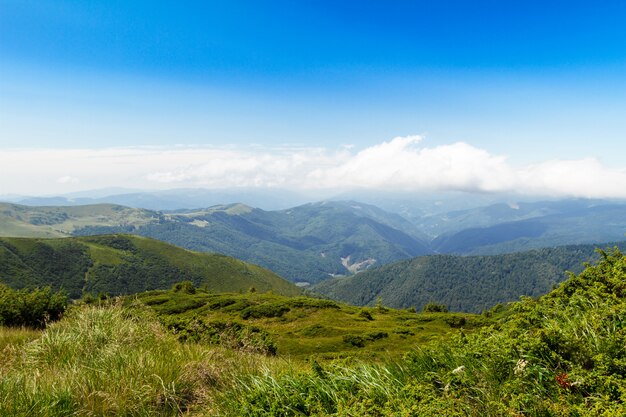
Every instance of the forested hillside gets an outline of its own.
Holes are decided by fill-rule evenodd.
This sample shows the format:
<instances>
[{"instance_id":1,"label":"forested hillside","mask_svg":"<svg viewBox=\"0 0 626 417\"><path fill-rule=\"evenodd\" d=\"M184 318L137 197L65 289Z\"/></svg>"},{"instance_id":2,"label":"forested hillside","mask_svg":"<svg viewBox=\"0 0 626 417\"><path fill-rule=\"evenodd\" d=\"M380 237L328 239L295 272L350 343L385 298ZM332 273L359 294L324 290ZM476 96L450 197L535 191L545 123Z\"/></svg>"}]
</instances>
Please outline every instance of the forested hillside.
<instances>
[{"instance_id":1,"label":"forested hillside","mask_svg":"<svg viewBox=\"0 0 626 417\"><path fill-rule=\"evenodd\" d=\"M594 245L574 245L552 248L546 248L518 253L488 256L472 256L466 257L447 255L424 256L387 265L351 276L329 280L315 286L313 290L335 299L358 305L373 305L379 297L384 304L398 308L414 307L420 309L429 302L441 303L453 311L479 312L500 303L517 300L521 295L534 296L543 295L566 278L566 271L580 272L584 263L598 258ZM616 244L605 244L600 247L616 245L626 249L626 241Z\"/></svg>"},{"instance_id":2,"label":"forested hillside","mask_svg":"<svg viewBox=\"0 0 626 417\"><path fill-rule=\"evenodd\" d=\"M604 200L564 200L547 202L499 204L479 208L428 215L411 221L373 206L353 201L330 201L307 204L285 210L267 211L240 204L220 205L202 209L160 212L106 204L100 205L64 207L30 207L11 204L0 204L0 236L44 237L127 233L154 238L192 250L225 254L268 268L292 282L317 283L336 276L349 275L400 260L432 254L490 255L523 251L537 248L622 240L626 231L626 204ZM444 233L432 239L433 233Z\"/></svg>"},{"instance_id":3,"label":"forested hillside","mask_svg":"<svg viewBox=\"0 0 626 417\"><path fill-rule=\"evenodd\" d=\"M427 242L421 240L419 232L410 223L399 216L388 213L374 207L351 202L329 202L306 205L279 211L266 211L239 204L214 207L202 210L168 213L164 221L131 229L104 227L86 227L77 231L78 234L94 234L115 231L126 231L150 237L195 250L221 253L264 266L293 281L317 282L334 275L344 275L376 265L423 254L431 253Z\"/></svg>"},{"instance_id":4,"label":"forested hillside","mask_svg":"<svg viewBox=\"0 0 626 417\"><path fill-rule=\"evenodd\" d=\"M221 255L197 253L144 237L124 235L103 235L88 237L52 239L15 238L0 238L0 282L16 288L51 286L54 290L63 289L72 298L79 298L85 293L97 294L102 293L114 295L134 293L152 289L167 289L178 281L188 280L211 291L247 291L252 287L262 292L271 290L279 294L294 295L301 293L299 289L266 269Z\"/></svg>"}]
</instances>

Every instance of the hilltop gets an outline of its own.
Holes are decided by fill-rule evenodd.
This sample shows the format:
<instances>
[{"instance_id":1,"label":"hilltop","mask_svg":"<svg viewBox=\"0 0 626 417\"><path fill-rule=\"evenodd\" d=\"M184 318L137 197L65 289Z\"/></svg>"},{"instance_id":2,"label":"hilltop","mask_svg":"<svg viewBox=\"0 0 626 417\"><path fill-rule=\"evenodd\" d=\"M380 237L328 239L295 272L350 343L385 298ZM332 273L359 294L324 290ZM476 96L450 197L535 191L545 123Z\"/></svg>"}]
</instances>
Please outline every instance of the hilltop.
<instances>
[{"instance_id":1,"label":"hilltop","mask_svg":"<svg viewBox=\"0 0 626 417\"><path fill-rule=\"evenodd\" d=\"M161 221L162 217L159 213L149 210L133 208L112 204L99 204L75 206L47 206L35 207L6 203L0 203L0 236L15 237L63 237L72 236L76 230L89 226L96 227L115 227L127 230L132 230L136 228Z\"/></svg>"},{"instance_id":2,"label":"hilltop","mask_svg":"<svg viewBox=\"0 0 626 417\"><path fill-rule=\"evenodd\" d=\"M128 294L154 289L165 289L180 281L188 280L211 291L247 291L252 287L261 292L272 291L278 294L297 295L301 292L297 287L268 270L227 256L194 252L149 238L129 235L102 235L98 236L48 239L36 238L0 238L0 282L15 288L46 286L67 291L71 297L78 298L84 293Z\"/></svg>"}]
</instances>

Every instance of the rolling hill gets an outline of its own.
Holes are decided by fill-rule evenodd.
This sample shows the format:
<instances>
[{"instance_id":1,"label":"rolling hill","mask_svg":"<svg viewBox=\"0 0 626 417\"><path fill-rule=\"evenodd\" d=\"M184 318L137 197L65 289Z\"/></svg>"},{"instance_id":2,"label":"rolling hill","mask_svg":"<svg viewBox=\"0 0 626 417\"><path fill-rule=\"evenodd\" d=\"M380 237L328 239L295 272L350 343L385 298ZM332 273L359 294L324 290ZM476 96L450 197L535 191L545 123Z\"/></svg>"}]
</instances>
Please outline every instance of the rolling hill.
<instances>
[{"instance_id":1,"label":"rolling hill","mask_svg":"<svg viewBox=\"0 0 626 417\"><path fill-rule=\"evenodd\" d=\"M345 275L370 267L431 252L422 234L408 221L397 215L386 212L375 207L353 202L325 202L305 205L286 210L267 211L240 204L225 205L196 210L182 210L167 213L109 205L72 206L68 207L33 207L5 204L1 205L0 236L42 236L46 237L119 233L130 233L150 237L193 250L221 253L266 267L292 281L317 282L333 275Z\"/></svg>"},{"instance_id":2,"label":"rolling hill","mask_svg":"<svg viewBox=\"0 0 626 417\"><path fill-rule=\"evenodd\" d=\"M46 206L36 207L7 203L0 203L0 236L19 237L60 237L71 236L75 230L88 226L97 227L115 227L127 229L132 229L161 221L162 217L160 213L148 210L131 208L112 204L102 204L75 206Z\"/></svg>"},{"instance_id":3,"label":"rolling hill","mask_svg":"<svg viewBox=\"0 0 626 417\"><path fill-rule=\"evenodd\" d=\"M566 279L566 271L578 272L582 270L583 263L599 258L595 251L596 245L574 245L552 248L546 248L517 253L488 256L463 256L441 255L419 257L390 264L351 276L329 280L314 286L313 290L334 299L357 305L373 305L379 297L385 305L397 308L414 307L421 310L429 301L444 304L453 311L479 312L500 303L517 300L521 295L538 296L547 293L557 284ZM626 242L619 242L618 247L626 249ZM600 247L615 245L607 244Z\"/></svg>"},{"instance_id":4,"label":"rolling hill","mask_svg":"<svg viewBox=\"0 0 626 417\"><path fill-rule=\"evenodd\" d=\"M220 253L265 267L293 282L314 284L333 277L352 274L396 261L429 254L489 255L523 251L537 248L622 240L626 231L626 207L623 203L600 200L565 200L530 203L499 204L483 207L429 215L410 221L397 214L387 212L374 206L353 201L330 201L307 204L285 210L267 211L241 204L220 205L202 209L161 212L107 204L83 206L53 207L32 207L0 203L0 235L8 236L41 237L77 236L118 233L127 233L154 238L192 250ZM434 239L430 237L433 233L442 233Z\"/></svg>"},{"instance_id":5,"label":"rolling hill","mask_svg":"<svg viewBox=\"0 0 626 417\"><path fill-rule=\"evenodd\" d=\"M219 292L230 291L247 291L252 287L261 292L271 291L285 295L296 295L301 293L300 289L266 269L222 255L193 252L148 238L126 235L102 235L100 236L51 239L31 238L0 238L0 282L15 288L42 286L50 286L54 289L63 289L73 298L79 298L85 291L93 294L106 293L113 295L134 293L154 289L167 289L177 282L188 280L211 291Z\"/></svg>"},{"instance_id":6,"label":"rolling hill","mask_svg":"<svg viewBox=\"0 0 626 417\"><path fill-rule=\"evenodd\" d=\"M136 233L173 243L190 249L222 253L267 267L287 279L298 282L318 282L334 275L345 275L377 265L417 255L431 253L427 243L416 236L419 232L399 216L386 213L374 207L344 202L309 204L282 211L264 211L239 204L213 207L205 210L169 213L167 222L140 227ZM103 232L102 228L86 228L78 233ZM398 228L414 232L411 236Z\"/></svg>"}]
</instances>

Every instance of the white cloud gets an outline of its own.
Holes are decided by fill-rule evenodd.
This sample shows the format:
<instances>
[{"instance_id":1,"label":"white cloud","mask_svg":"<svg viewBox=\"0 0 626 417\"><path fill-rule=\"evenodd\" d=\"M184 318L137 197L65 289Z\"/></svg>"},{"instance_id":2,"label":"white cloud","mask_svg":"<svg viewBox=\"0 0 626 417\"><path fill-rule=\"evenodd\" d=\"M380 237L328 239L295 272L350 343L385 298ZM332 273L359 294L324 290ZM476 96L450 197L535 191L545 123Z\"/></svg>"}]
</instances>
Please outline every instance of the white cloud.
<instances>
[{"instance_id":1,"label":"white cloud","mask_svg":"<svg viewBox=\"0 0 626 417\"><path fill-rule=\"evenodd\" d=\"M430 190L459 190L473 192L516 192L529 194L583 197L609 197L626 198L626 169L609 169L595 159L567 160L551 160L520 167L512 166L504 155L497 155L463 142L427 147L418 135L397 138L360 150L340 145L337 149L294 147L270 148L258 147L140 147L97 149L0 150L0 194L49 194L108 187L149 188L203 187L210 188L241 187L276 187L303 190L335 190L355 188L415 191Z\"/></svg>"},{"instance_id":2,"label":"white cloud","mask_svg":"<svg viewBox=\"0 0 626 417\"><path fill-rule=\"evenodd\" d=\"M76 184L80 182L78 178L67 175L65 176L60 177L55 181L60 184Z\"/></svg>"}]
</instances>

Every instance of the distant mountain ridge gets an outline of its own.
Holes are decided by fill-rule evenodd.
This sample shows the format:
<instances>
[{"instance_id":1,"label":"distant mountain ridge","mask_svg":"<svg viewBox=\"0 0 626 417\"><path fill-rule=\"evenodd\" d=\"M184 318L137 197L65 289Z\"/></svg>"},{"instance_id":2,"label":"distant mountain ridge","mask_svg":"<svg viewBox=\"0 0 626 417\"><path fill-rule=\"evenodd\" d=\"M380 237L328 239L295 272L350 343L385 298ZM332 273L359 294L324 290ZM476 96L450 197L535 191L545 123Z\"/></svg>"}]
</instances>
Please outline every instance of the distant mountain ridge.
<instances>
[{"instance_id":1,"label":"distant mountain ridge","mask_svg":"<svg viewBox=\"0 0 626 417\"><path fill-rule=\"evenodd\" d=\"M240 204L221 205L199 210L179 210L168 213L110 205L55 207L30 207L11 204L0 204L0 235L49 237L117 233L130 233L154 238L193 250L221 253L264 266L293 281L317 282L330 276L348 274L363 268L423 254L432 253L422 235L410 222L395 214L385 212L375 207L354 202L323 202L304 205L285 210L267 211Z\"/></svg>"},{"instance_id":2,"label":"distant mountain ridge","mask_svg":"<svg viewBox=\"0 0 626 417\"><path fill-rule=\"evenodd\" d=\"M105 293L113 295L134 293L154 289L169 289L174 283L187 280L210 291L223 292L247 291L252 287L261 292L271 291L285 295L299 295L301 290L269 270L222 255L193 252L145 237L125 235L102 235L98 236L51 239L27 238L0 238L0 282L15 288L50 286L55 290L62 289L75 299L87 292L94 294Z\"/></svg>"},{"instance_id":3,"label":"distant mountain ridge","mask_svg":"<svg viewBox=\"0 0 626 417\"><path fill-rule=\"evenodd\" d=\"M536 248L557 246L567 244L579 244L622 240L626 232L626 205L607 202L597 204L593 201L583 201L545 205L537 208L538 204L531 205L525 216L516 221L505 221L484 227L471 227L454 233L441 235L432 241L432 249L440 253L452 253L469 255L511 253Z\"/></svg>"},{"instance_id":4,"label":"distant mountain ridge","mask_svg":"<svg viewBox=\"0 0 626 417\"><path fill-rule=\"evenodd\" d=\"M453 311L479 312L500 303L517 300L521 295L538 296L549 292L553 286L567 279L565 271L580 272L583 268L583 263L598 259L597 248L618 246L622 250L626 249L626 241L596 245L572 245L539 249L523 252L485 256L468 256L438 255L418 257L389 264L350 276L328 280L314 286L312 290L334 299L356 305L374 305L380 298L385 305L396 308L414 307L421 310L426 303L434 302L446 305Z\"/></svg>"},{"instance_id":5,"label":"distant mountain ridge","mask_svg":"<svg viewBox=\"0 0 626 417\"><path fill-rule=\"evenodd\" d=\"M48 206L59 205L66 206L104 204L113 204L145 209L161 211L202 208L226 203L239 202L256 207L263 207L268 210L278 210L306 203L309 199L296 192L279 189L268 190L253 188L216 189L184 189L158 190L151 191L117 188L115 189L95 190L48 197L20 196L7 196L7 202L31 206Z\"/></svg>"},{"instance_id":6,"label":"distant mountain ridge","mask_svg":"<svg viewBox=\"0 0 626 417\"><path fill-rule=\"evenodd\" d=\"M429 215L412 221L374 206L354 201L323 201L280 210L268 211L237 203L198 209L181 209L167 212L133 208L109 204L60 207L30 207L0 202L0 236L53 237L118 233L130 233L150 237L198 251L221 253L263 266L294 282L315 283L336 276L347 275L399 260L431 254L485 255L517 252L537 248L622 240L626 231L626 203L619 201L589 200L565 200L561 201L508 203ZM430 237L434 231L444 232L434 238Z\"/></svg>"}]
</instances>

